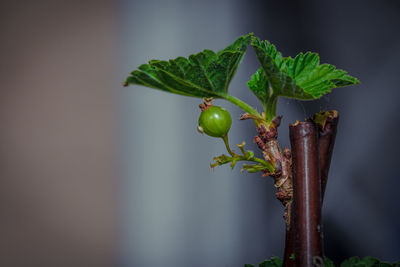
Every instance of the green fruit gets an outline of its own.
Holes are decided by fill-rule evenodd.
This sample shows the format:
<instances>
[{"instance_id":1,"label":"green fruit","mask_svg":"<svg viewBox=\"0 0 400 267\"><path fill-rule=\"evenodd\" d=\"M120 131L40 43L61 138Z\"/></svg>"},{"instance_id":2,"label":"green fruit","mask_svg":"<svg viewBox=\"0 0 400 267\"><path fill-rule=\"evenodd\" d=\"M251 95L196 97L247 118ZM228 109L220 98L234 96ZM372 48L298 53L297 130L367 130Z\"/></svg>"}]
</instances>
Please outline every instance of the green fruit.
<instances>
[{"instance_id":1,"label":"green fruit","mask_svg":"<svg viewBox=\"0 0 400 267\"><path fill-rule=\"evenodd\" d=\"M215 137L225 137L230 129L232 120L230 115L228 111L222 107L214 106L209 106L206 110L202 111L201 115L200 115L198 123L199 123L198 130L203 133L203 132L210 136Z\"/></svg>"}]
</instances>

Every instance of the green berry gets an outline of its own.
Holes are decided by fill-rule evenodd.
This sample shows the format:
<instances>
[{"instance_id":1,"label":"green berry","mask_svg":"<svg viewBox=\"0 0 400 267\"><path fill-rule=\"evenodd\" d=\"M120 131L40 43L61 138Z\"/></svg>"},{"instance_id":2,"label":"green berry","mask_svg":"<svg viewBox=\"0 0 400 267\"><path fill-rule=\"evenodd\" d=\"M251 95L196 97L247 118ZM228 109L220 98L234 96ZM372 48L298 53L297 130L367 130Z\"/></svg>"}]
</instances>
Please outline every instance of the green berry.
<instances>
[{"instance_id":1,"label":"green berry","mask_svg":"<svg viewBox=\"0 0 400 267\"><path fill-rule=\"evenodd\" d=\"M203 132L210 136L215 137L225 137L230 129L232 120L230 115L228 111L222 107L214 106L210 106L201 113L198 123L199 123L198 130L203 133Z\"/></svg>"}]
</instances>

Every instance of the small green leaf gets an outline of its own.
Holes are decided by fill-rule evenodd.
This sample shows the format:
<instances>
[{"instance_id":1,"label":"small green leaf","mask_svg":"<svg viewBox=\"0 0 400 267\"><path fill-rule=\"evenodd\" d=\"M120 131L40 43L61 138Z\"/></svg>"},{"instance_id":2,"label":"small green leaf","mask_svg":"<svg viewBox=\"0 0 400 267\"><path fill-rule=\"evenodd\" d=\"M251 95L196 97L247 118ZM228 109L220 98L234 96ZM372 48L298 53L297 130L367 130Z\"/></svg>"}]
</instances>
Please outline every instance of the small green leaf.
<instances>
[{"instance_id":1,"label":"small green leaf","mask_svg":"<svg viewBox=\"0 0 400 267\"><path fill-rule=\"evenodd\" d=\"M400 262L396 262L392 263L382 262L375 258L367 256L367 257L363 258L362 260L357 257L353 257L346 260L341 263L340 267L398 267L400 266ZM281 259L276 257L272 257L270 260L266 260L258 265L260 266L258 267L281 267L283 263ZM331 260L326 257L324 257L324 263L326 267L333 267L335 266L333 262ZM254 266L250 264L246 264L245 267L254 267ZM294 260L294 254L290 255L290 259Z\"/></svg>"},{"instance_id":2,"label":"small green leaf","mask_svg":"<svg viewBox=\"0 0 400 267\"><path fill-rule=\"evenodd\" d=\"M269 260L267 260L259 264L259 267L281 267L283 263L281 259L277 257L273 257Z\"/></svg>"},{"instance_id":3,"label":"small green leaf","mask_svg":"<svg viewBox=\"0 0 400 267\"><path fill-rule=\"evenodd\" d=\"M335 267L334 263L329 258L325 257L324 256L324 261L325 267Z\"/></svg>"},{"instance_id":4,"label":"small green leaf","mask_svg":"<svg viewBox=\"0 0 400 267\"><path fill-rule=\"evenodd\" d=\"M360 261L360 259L356 256L354 257L350 257L352 258L347 259L341 263L340 267L349 267L356 266Z\"/></svg>"},{"instance_id":5,"label":"small green leaf","mask_svg":"<svg viewBox=\"0 0 400 267\"><path fill-rule=\"evenodd\" d=\"M356 84L360 82L357 79L349 75L345 71L335 68L335 66L327 64L320 64L318 54L309 52L298 54L295 58L287 57L283 57L281 53L277 51L276 47L267 41L262 41L256 37L252 37L252 45L260 62L262 67L253 75L247 84L251 90L263 104L268 120L271 120L275 115L277 98L280 96L302 100L312 100L317 99L325 94L330 92L333 88Z\"/></svg>"},{"instance_id":6,"label":"small green leaf","mask_svg":"<svg viewBox=\"0 0 400 267\"><path fill-rule=\"evenodd\" d=\"M259 164L253 164L249 165L247 164L243 164L243 166L241 170L241 172L244 172L246 170L250 173L254 173L262 171L269 171L269 168L267 166Z\"/></svg>"},{"instance_id":7,"label":"small green leaf","mask_svg":"<svg viewBox=\"0 0 400 267\"><path fill-rule=\"evenodd\" d=\"M341 263L340 267L396 267L400 266L399 262L392 263L382 262L379 260L375 258L368 256L362 259L362 260L357 257L353 257L346 260Z\"/></svg>"},{"instance_id":8,"label":"small green leaf","mask_svg":"<svg viewBox=\"0 0 400 267\"><path fill-rule=\"evenodd\" d=\"M246 159L252 159L254 156L254 152L250 150L247 151L245 157L246 155Z\"/></svg>"},{"instance_id":9,"label":"small green leaf","mask_svg":"<svg viewBox=\"0 0 400 267\"><path fill-rule=\"evenodd\" d=\"M230 83L239 65L243 58L252 34L248 34L240 37L230 45L217 53L210 50L205 50L197 54L191 55L187 58L181 57L167 61L156 60L152 60L147 64L143 64L126 79L124 85L141 85L177 94L195 97L204 97L225 98Z\"/></svg>"},{"instance_id":10,"label":"small green leaf","mask_svg":"<svg viewBox=\"0 0 400 267\"><path fill-rule=\"evenodd\" d=\"M250 173L254 173L262 171L268 171L272 173L276 170L275 169L274 167L271 163L259 158L255 157L254 158L254 153L251 151L247 151L244 156L234 153L230 156L223 154L219 156L213 158L214 162L209 166L213 169L217 166L221 166L230 163L231 170L235 167L236 163L240 161L250 161L258 163L259 164L254 164L250 165L246 164L243 164L241 171L242 172L246 170Z\"/></svg>"}]
</instances>

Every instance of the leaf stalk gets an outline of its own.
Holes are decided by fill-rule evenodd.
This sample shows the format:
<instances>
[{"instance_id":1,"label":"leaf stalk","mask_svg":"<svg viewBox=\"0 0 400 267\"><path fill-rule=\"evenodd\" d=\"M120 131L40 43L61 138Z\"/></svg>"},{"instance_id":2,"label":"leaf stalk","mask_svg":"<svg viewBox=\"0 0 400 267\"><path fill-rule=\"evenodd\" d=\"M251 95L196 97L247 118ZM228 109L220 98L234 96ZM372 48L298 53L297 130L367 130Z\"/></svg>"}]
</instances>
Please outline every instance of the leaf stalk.
<instances>
[{"instance_id":1,"label":"leaf stalk","mask_svg":"<svg viewBox=\"0 0 400 267\"><path fill-rule=\"evenodd\" d=\"M262 117L258 112L258 111L248 104L241 100L231 95L227 94L226 94L222 97L226 100L237 106L246 112L258 117L262 118Z\"/></svg>"},{"instance_id":2,"label":"leaf stalk","mask_svg":"<svg viewBox=\"0 0 400 267\"><path fill-rule=\"evenodd\" d=\"M278 97L276 96L272 96L266 100L268 101L264 103L263 104L265 116L265 120L269 123L276 117L277 103Z\"/></svg>"}]
</instances>

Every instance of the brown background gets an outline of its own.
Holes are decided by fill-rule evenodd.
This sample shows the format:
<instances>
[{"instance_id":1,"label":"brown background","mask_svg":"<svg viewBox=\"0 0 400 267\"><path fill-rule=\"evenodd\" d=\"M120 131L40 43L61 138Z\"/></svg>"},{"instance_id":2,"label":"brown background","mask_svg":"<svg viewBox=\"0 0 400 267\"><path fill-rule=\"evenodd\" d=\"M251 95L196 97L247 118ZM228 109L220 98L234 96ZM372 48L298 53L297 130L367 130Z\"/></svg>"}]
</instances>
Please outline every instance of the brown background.
<instances>
[{"instance_id":1,"label":"brown background","mask_svg":"<svg viewBox=\"0 0 400 267\"><path fill-rule=\"evenodd\" d=\"M115 185L113 162L114 96L111 82L113 75L111 50L113 29L111 1L2 1L0 8L1 59L0 64L0 126L0 266L67 266L111 266L115 231L113 227L116 210L114 195Z\"/></svg>"}]
</instances>

